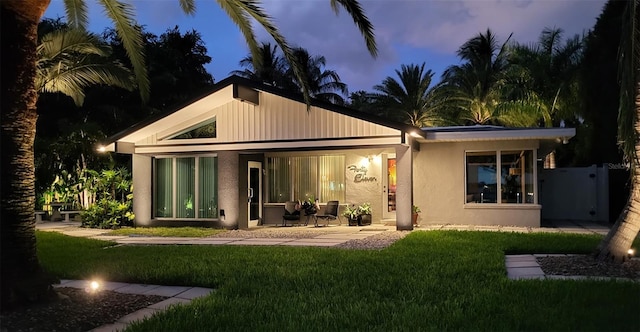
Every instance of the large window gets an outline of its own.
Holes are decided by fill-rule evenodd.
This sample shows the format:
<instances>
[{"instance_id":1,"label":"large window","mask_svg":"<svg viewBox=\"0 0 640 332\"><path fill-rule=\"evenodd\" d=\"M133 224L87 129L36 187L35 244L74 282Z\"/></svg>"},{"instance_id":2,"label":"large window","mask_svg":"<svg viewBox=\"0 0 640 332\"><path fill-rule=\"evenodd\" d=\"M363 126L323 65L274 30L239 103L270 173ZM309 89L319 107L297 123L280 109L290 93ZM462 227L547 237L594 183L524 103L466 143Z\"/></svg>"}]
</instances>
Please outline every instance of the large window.
<instances>
[{"instance_id":1,"label":"large window","mask_svg":"<svg viewBox=\"0 0 640 332\"><path fill-rule=\"evenodd\" d=\"M186 219L213 219L218 218L217 209L217 158L213 156L199 156L197 157L159 157L154 160L154 217L163 218Z\"/></svg>"},{"instance_id":2,"label":"large window","mask_svg":"<svg viewBox=\"0 0 640 332\"><path fill-rule=\"evenodd\" d=\"M466 152L466 203L508 203L519 204L535 202L534 193L533 150L519 150L515 151Z\"/></svg>"},{"instance_id":3,"label":"large window","mask_svg":"<svg viewBox=\"0 0 640 332\"><path fill-rule=\"evenodd\" d=\"M312 198L316 198L323 202L332 200L345 201L345 156L297 156L295 157L271 157L267 159L268 195L268 202L273 203L280 203L292 200L306 200Z\"/></svg>"}]
</instances>

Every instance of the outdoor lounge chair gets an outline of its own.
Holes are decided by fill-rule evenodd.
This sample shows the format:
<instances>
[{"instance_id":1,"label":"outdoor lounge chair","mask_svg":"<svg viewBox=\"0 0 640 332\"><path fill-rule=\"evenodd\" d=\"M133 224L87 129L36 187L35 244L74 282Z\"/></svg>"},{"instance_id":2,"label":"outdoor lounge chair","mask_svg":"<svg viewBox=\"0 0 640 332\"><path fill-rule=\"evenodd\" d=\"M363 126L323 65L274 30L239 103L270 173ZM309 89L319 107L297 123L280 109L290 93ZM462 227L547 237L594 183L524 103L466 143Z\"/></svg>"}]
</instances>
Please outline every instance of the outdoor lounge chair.
<instances>
[{"instance_id":1,"label":"outdoor lounge chair","mask_svg":"<svg viewBox=\"0 0 640 332\"><path fill-rule=\"evenodd\" d=\"M282 226L286 226L289 221L293 226L293 222L300 223L301 215L300 211L301 207L300 203L296 201L289 201L285 203L284 209L283 220Z\"/></svg>"},{"instance_id":2,"label":"outdoor lounge chair","mask_svg":"<svg viewBox=\"0 0 640 332\"><path fill-rule=\"evenodd\" d=\"M316 215L315 220L315 225L317 228L318 224L318 219L321 219L326 221L326 226L328 226L330 221L338 219L338 215L339 201L329 201L326 206L324 214L320 215Z\"/></svg>"}]
</instances>

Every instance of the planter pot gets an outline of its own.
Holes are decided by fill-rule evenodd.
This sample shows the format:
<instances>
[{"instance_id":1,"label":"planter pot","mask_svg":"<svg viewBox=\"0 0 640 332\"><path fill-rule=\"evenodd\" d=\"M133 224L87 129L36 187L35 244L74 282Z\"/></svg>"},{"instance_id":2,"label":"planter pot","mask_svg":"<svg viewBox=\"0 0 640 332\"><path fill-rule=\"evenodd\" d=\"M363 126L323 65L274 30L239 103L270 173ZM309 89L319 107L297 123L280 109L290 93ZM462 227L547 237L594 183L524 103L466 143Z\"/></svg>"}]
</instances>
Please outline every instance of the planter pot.
<instances>
[{"instance_id":1,"label":"planter pot","mask_svg":"<svg viewBox=\"0 0 640 332\"><path fill-rule=\"evenodd\" d=\"M351 226L357 226L359 225L359 221L358 219L360 218L356 217L354 218L348 218L348 225Z\"/></svg>"},{"instance_id":2,"label":"planter pot","mask_svg":"<svg viewBox=\"0 0 640 332\"><path fill-rule=\"evenodd\" d=\"M362 226L371 225L372 219L371 214L365 214L359 216L359 225Z\"/></svg>"},{"instance_id":3,"label":"planter pot","mask_svg":"<svg viewBox=\"0 0 640 332\"><path fill-rule=\"evenodd\" d=\"M413 214L412 215L412 222L414 226L417 226L418 225L417 221L419 214L415 213Z\"/></svg>"}]
</instances>

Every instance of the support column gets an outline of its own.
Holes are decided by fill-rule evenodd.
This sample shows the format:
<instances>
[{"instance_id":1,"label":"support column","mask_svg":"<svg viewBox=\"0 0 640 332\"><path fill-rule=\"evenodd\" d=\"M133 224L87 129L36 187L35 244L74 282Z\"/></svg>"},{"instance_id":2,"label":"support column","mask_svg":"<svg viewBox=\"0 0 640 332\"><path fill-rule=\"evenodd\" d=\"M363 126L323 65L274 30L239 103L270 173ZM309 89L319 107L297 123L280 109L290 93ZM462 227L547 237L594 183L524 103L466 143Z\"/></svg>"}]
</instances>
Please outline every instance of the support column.
<instances>
[{"instance_id":1,"label":"support column","mask_svg":"<svg viewBox=\"0 0 640 332\"><path fill-rule=\"evenodd\" d=\"M239 227L240 204L239 199L239 186L240 182L239 165L239 153L236 151L221 151L217 153L218 159L218 201L220 224L225 228L229 228L234 229ZM224 211L224 217L222 214Z\"/></svg>"},{"instance_id":2,"label":"support column","mask_svg":"<svg viewBox=\"0 0 640 332\"><path fill-rule=\"evenodd\" d=\"M410 145L400 145L395 148L396 154L396 174L397 178L396 195L396 224L397 230L413 230L412 219L412 208L413 202L412 195L413 177L412 172L413 168L412 161L412 150Z\"/></svg>"},{"instance_id":3,"label":"support column","mask_svg":"<svg viewBox=\"0 0 640 332\"><path fill-rule=\"evenodd\" d=\"M132 156L132 169L133 191L133 212L135 215L135 226L150 226L152 217L151 213L152 207L152 198L153 196L151 191L152 185L152 158L149 156L134 154Z\"/></svg>"}]
</instances>

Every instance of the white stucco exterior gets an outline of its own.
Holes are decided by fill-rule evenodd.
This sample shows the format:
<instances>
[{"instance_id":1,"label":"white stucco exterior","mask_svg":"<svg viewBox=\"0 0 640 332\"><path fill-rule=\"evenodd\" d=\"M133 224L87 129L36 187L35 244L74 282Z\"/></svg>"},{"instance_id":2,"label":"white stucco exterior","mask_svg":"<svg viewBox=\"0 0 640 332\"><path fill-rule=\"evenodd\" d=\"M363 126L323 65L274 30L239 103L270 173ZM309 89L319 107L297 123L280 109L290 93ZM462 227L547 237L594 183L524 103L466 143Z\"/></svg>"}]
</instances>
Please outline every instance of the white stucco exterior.
<instances>
[{"instance_id":1,"label":"white stucco exterior","mask_svg":"<svg viewBox=\"0 0 640 332\"><path fill-rule=\"evenodd\" d=\"M300 100L280 94L280 90L235 77L220 82L210 93L181 108L142 123L111 138L106 145L107 150L131 154L133 161L134 200L133 205L137 226L166 225L198 225L229 228L249 228L247 200L248 182L247 178L248 162L263 163L261 224L280 224L284 204L269 202L267 198L267 161L269 157L289 156L344 156L344 201L340 201L341 206L371 203L373 223L394 223L399 230L412 230L412 204L421 208L419 224L456 224L540 226L540 208L537 199L537 184L534 189L535 202L531 204L472 204L465 201L465 152L470 151L498 151L527 150L537 152L541 141L562 141L573 136L576 131L566 128L542 129L512 129L495 127L416 128L405 124L395 123L339 106L315 103L309 108ZM154 217L154 158L165 156L206 156L217 157L217 218L194 218L186 220ZM396 175L395 212L387 213L390 205L386 202L387 189L384 184L387 176L384 161L388 158L395 158ZM175 140L175 136L212 119L216 121L216 137ZM238 95L240 89L253 97L250 102ZM537 183L537 172L534 168L533 181Z\"/></svg>"},{"instance_id":2,"label":"white stucco exterior","mask_svg":"<svg viewBox=\"0 0 640 332\"><path fill-rule=\"evenodd\" d=\"M420 152L415 155L413 192L415 204L421 208L421 224L454 224L524 226L538 227L540 223L540 214L541 206L536 203L532 204L467 204L465 200L465 151L479 151L538 150L538 140L504 140L502 141L475 141L431 143L421 144Z\"/></svg>"}]
</instances>

